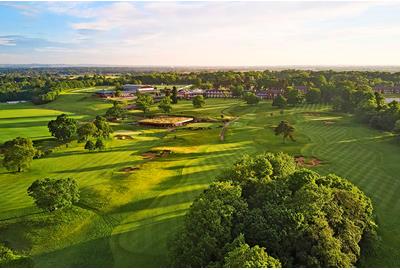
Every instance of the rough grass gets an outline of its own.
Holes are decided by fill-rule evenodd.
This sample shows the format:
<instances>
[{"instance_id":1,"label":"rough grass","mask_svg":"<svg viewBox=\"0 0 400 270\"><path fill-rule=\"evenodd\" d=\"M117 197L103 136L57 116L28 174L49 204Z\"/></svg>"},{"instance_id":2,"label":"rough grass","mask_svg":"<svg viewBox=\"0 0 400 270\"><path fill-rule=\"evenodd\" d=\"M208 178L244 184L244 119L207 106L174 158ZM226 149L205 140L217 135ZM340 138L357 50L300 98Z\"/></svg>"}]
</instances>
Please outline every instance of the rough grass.
<instances>
[{"instance_id":1,"label":"rough grass","mask_svg":"<svg viewBox=\"0 0 400 270\"><path fill-rule=\"evenodd\" d=\"M263 102L256 106L248 106L237 100L207 99L205 108L194 109L190 101L182 101L175 105L173 113L203 117L219 118L221 114L240 117L228 127L223 143L219 138L220 128L196 130L181 129L171 132L166 129L153 129L116 122L114 128L122 133L131 132L132 140L109 140L105 152L88 152L83 149L83 144L71 143L67 149L64 145L44 159L35 160L29 170L20 174L11 174L0 168L0 224L0 240L6 241L15 248L32 252L37 267L153 267L167 266L168 261L166 243L179 227L185 212L195 197L224 169L245 153L252 154L264 151L283 151L295 155L313 156L325 162L314 168L322 173L334 172L353 181L373 199L380 227L382 245L378 252L368 257L364 266L399 266L400 229L396 215L400 207L397 192L400 186L398 162L400 158L389 134L374 131L357 124L347 115L329 114L329 106L309 105L286 110L282 115L268 103ZM4 124L0 140L13 138L18 129L14 124L23 118L23 123L28 123L29 110L35 110L36 116L43 117L39 122L44 122L60 112L65 112L81 119L89 119L103 112L111 105L84 92L74 92L62 96L55 102L40 106L34 106L30 104L0 105L0 125ZM33 180L44 176L55 177L75 177L82 190L82 199L79 207L52 215L42 213L34 207L31 200L26 194L26 190ZM296 142L283 143L282 138L274 136L272 127L284 118L294 125ZM48 136L47 128L34 121L37 128L21 129L19 135L37 137ZM148 151L168 149L173 153L163 158L147 160L140 155ZM125 167L135 167L140 168L129 173L120 172ZM11 112L4 113L3 106L14 106ZM134 111L130 117L134 118L142 113ZM324 121L336 122L327 126ZM154 105L152 112L159 113Z\"/></svg>"}]
</instances>

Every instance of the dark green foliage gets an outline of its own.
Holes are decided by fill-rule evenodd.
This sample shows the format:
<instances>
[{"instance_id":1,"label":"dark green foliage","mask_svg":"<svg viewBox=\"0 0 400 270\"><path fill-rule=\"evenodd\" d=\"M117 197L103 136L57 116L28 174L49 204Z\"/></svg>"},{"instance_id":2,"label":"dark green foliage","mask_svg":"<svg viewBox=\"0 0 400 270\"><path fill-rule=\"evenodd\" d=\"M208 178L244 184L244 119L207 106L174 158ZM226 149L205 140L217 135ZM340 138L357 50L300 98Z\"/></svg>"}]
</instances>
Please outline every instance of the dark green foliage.
<instances>
[{"instance_id":1,"label":"dark green foliage","mask_svg":"<svg viewBox=\"0 0 400 270\"><path fill-rule=\"evenodd\" d=\"M177 104L178 102L178 98L177 94L178 92L176 87L174 86L173 85L171 98L172 104Z\"/></svg>"},{"instance_id":2,"label":"dark green foliage","mask_svg":"<svg viewBox=\"0 0 400 270\"><path fill-rule=\"evenodd\" d=\"M96 141L95 145L95 149L102 150L106 149L105 148L105 144L103 140L104 139L98 138Z\"/></svg>"},{"instance_id":3,"label":"dark green foliage","mask_svg":"<svg viewBox=\"0 0 400 270\"><path fill-rule=\"evenodd\" d=\"M136 102L136 106L145 113L149 112L150 108L150 107L154 102L153 97L149 95L139 94L137 97Z\"/></svg>"},{"instance_id":4,"label":"dark green foliage","mask_svg":"<svg viewBox=\"0 0 400 270\"><path fill-rule=\"evenodd\" d=\"M3 268L24 268L33 267L34 265L33 261L30 257L18 254L17 254L12 250L4 245L0 244L0 267Z\"/></svg>"},{"instance_id":5,"label":"dark green foliage","mask_svg":"<svg viewBox=\"0 0 400 270\"><path fill-rule=\"evenodd\" d=\"M48 124L48 128L50 133L60 141L65 142L69 141L70 140L75 136L77 129L77 121L71 118L70 118L65 114L61 114L55 119L57 120L51 120Z\"/></svg>"},{"instance_id":6,"label":"dark green foliage","mask_svg":"<svg viewBox=\"0 0 400 270\"><path fill-rule=\"evenodd\" d=\"M244 87L241 85L236 85L232 87L231 90L232 96L237 97L241 97L243 95L244 91Z\"/></svg>"},{"instance_id":7,"label":"dark green foliage","mask_svg":"<svg viewBox=\"0 0 400 270\"><path fill-rule=\"evenodd\" d=\"M304 102L304 94L300 91L296 89L289 89L287 92L287 102L288 104L293 106L301 104Z\"/></svg>"},{"instance_id":8,"label":"dark green foliage","mask_svg":"<svg viewBox=\"0 0 400 270\"><path fill-rule=\"evenodd\" d=\"M97 133L98 135L98 130L96 126L93 122L88 122L90 123L85 123L79 126L77 130L77 133L78 141L81 142L85 141L92 137L95 137Z\"/></svg>"},{"instance_id":9,"label":"dark green foliage","mask_svg":"<svg viewBox=\"0 0 400 270\"><path fill-rule=\"evenodd\" d=\"M252 105L258 104L260 100L260 98L255 95L255 94L251 92L248 92L244 94L243 98L246 102L247 104Z\"/></svg>"},{"instance_id":10,"label":"dark green foliage","mask_svg":"<svg viewBox=\"0 0 400 270\"><path fill-rule=\"evenodd\" d=\"M286 107L287 105L287 100L284 96L280 95L276 97L275 97L272 103L272 106L278 107L278 108L282 109Z\"/></svg>"},{"instance_id":11,"label":"dark green foliage","mask_svg":"<svg viewBox=\"0 0 400 270\"><path fill-rule=\"evenodd\" d=\"M34 181L27 191L29 196L33 198L37 207L49 212L59 209L71 207L75 203L79 202L79 191L77 183L74 179L70 178L66 178L56 179L45 178Z\"/></svg>"},{"instance_id":12,"label":"dark green foliage","mask_svg":"<svg viewBox=\"0 0 400 270\"><path fill-rule=\"evenodd\" d=\"M321 90L318 88L310 88L306 94L305 97L307 103L316 104L321 102Z\"/></svg>"},{"instance_id":13,"label":"dark green foliage","mask_svg":"<svg viewBox=\"0 0 400 270\"><path fill-rule=\"evenodd\" d=\"M244 244L227 253L225 257L225 262L224 267L229 268L280 268L281 264L278 260L270 256L265 252L265 248L261 248L257 245L251 248L248 244Z\"/></svg>"},{"instance_id":14,"label":"dark green foliage","mask_svg":"<svg viewBox=\"0 0 400 270\"><path fill-rule=\"evenodd\" d=\"M96 135L95 136L99 138L108 138L113 131L109 124L105 118L101 116L96 116L95 120L93 122L97 129Z\"/></svg>"},{"instance_id":15,"label":"dark green foliage","mask_svg":"<svg viewBox=\"0 0 400 270\"><path fill-rule=\"evenodd\" d=\"M232 242L235 237L236 226L240 221L248 206L241 197L241 188L228 183L214 183L206 190L194 201L185 218L183 231L177 235L177 237L171 247L173 256L173 265L177 267L206 267L210 265L214 265L219 262L222 263L225 255L225 245Z\"/></svg>"},{"instance_id":16,"label":"dark green foliage","mask_svg":"<svg viewBox=\"0 0 400 270\"><path fill-rule=\"evenodd\" d=\"M183 229L179 234L176 242L172 243L172 251L175 266L188 267L222 266L229 267L281 267L280 263L285 267L354 267L360 257L361 245L373 238L376 227L373 218L373 208L369 198L350 182L335 175L322 176L312 171L303 169L296 171L293 159L283 154L274 154L269 153L252 158L247 156L235 164L232 169L220 177L218 184L214 184L195 200L188 212ZM286 161L293 163L286 169ZM241 206L234 207L233 201Z\"/></svg>"},{"instance_id":17,"label":"dark green foliage","mask_svg":"<svg viewBox=\"0 0 400 270\"><path fill-rule=\"evenodd\" d=\"M166 97L162 99L158 105L158 108L165 113L169 113L172 109L171 102L172 104L171 98L167 96Z\"/></svg>"},{"instance_id":18,"label":"dark green foliage","mask_svg":"<svg viewBox=\"0 0 400 270\"><path fill-rule=\"evenodd\" d=\"M113 105L114 106L110 108L106 111L105 116L107 118L122 118L126 116L127 110L122 107L121 105L116 102L114 102Z\"/></svg>"},{"instance_id":19,"label":"dark green foliage","mask_svg":"<svg viewBox=\"0 0 400 270\"><path fill-rule=\"evenodd\" d=\"M34 157L37 153L37 151L34 147L32 141L28 138L24 138L18 137L10 141L4 142L4 146L3 155L4 153L3 165L7 170L20 172L24 169L29 168L30 165Z\"/></svg>"},{"instance_id":20,"label":"dark green foliage","mask_svg":"<svg viewBox=\"0 0 400 270\"><path fill-rule=\"evenodd\" d=\"M200 108L204 106L205 104L204 96L200 95L196 96L195 96L192 101L194 107L196 108Z\"/></svg>"},{"instance_id":21,"label":"dark green foliage","mask_svg":"<svg viewBox=\"0 0 400 270\"><path fill-rule=\"evenodd\" d=\"M85 145L84 148L85 149L91 151L95 149L96 147L94 143L92 141L88 140Z\"/></svg>"},{"instance_id":22,"label":"dark green foliage","mask_svg":"<svg viewBox=\"0 0 400 270\"><path fill-rule=\"evenodd\" d=\"M293 137L294 130L295 130L293 126L292 126L286 121L281 121L277 127L274 130L276 136L281 135L283 136L283 141L284 143L286 139L289 138L293 141L295 141Z\"/></svg>"}]
</instances>

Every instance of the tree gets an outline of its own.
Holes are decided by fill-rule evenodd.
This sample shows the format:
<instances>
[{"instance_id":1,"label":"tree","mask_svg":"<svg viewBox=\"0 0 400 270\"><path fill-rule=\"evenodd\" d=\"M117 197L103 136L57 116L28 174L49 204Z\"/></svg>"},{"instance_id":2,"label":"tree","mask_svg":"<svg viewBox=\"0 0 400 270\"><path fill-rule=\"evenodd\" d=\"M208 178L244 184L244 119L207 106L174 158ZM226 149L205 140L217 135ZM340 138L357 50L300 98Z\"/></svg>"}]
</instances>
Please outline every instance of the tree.
<instances>
[{"instance_id":1,"label":"tree","mask_svg":"<svg viewBox=\"0 0 400 270\"><path fill-rule=\"evenodd\" d=\"M284 143L286 139L289 138L293 141L295 141L293 137L294 127L290 125L287 121L281 121L278 126L274 129L276 137L277 136L282 134L283 136L283 141Z\"/></svg>"},{"instance_id":2,"label":"tree","mask_svg":"<svg viewBox=\"0 0 400 270\"><path fill-rule=\"evenodd\" d=\"M207 189L193 202L185 218L183 229L178 233L176 238L170 247L172 253L173 265L177 267L206 267L218 261L222 263L225 252L225 245L234 241L235 222L248 206L241 197L241 188L226 182L223 183L214 183Z\"/></svg>"},{"instance_id":3,"label":"tree","mask_svg":"<svg viewBox=\"0 0 400 270\"><path fill-rule=\"evenodd\" d=\"M127 111L127 110L122 107L118 102L114 102L112 107L107 110L105 114L106 117L109 118L122 118L126 115Z\"/></svg>"},{"instance_id":4,"label":"tree","mask_svg":"<svg viewBox=\"0 0 400 270\"><path fill-rule=\"evenodd\" d=\"M34 265L33 261L30 257L18 254L14 251L7 247L1 244L0 245L0 267L3 268L29 268L34 267Z\"/></svg>"},{"instance_id":5,"label":"tree","mask_svg":"<svg viewBox=\"0 0 400 270\"><path fill-rule=\"evenodd\" d=\"M204 96L200 95L196 96L195 96L192 101L194 107L196 108L200 108L204 106L205 104Z\"/></svg>"},{"instance_id":6,"label":"tree","mask_svg":"<svg viewBox=\"0 0 400 270\"><path fill-rule=\"evenodd\" d=\"M71 207L71 206L79 201L79 191L77 183L73 178L63 178L57 179L45 178L34 181L27 191L29 196L33 198L37 207L38 207L49 212L59 209Z\"/></svg>"},{"instance_id":7,"label":"tree","mask_svg":"<svg viewBox=\"0 0 400 270\"><path fill-rule=\"evenodd\" d=\"M85 145L84 148L85 149L91 151L95 149L96 147L94 143L92 141L88 140Z\"/></svg>"},{"instance_id":8,"label":"tree","mask_svg":"<svg viewBox=\"0 0 400 270\"><path fill-rule=\"evenodd\" d=\"M100 138L99 137L96 141L95 145L95 149L102 150L106 149L105 148L105 145L103 140Z\"/></svg>"},{"instance_id":9,"label":"tree","mask_svg":"<svg viewBox=\"0 0 400 270\"><path fill-rule=\"evenodd\" d=\"M48 128L51 134L55 137L60 141L65 142L70 140L75 136L77 129L77 121L71 118L70 118L65 114L61 114L55 119L57 120L51 120L48 124Z\"/></svg>"},{"instance_id":10,"label":"tree","mask_svg":"<svg viewBox=\"0 0 400 270\"><path fill-rule=\"evenodd\" d=\"M169 113L172 109L171 102L172 102L170 97L166 96L166 97L162 99L158 105L158 108L165 113Z\"/></svg>"},{"instance_id":11,"label":"tree","mask_svg":"<svg viewBox=\"0 0 400 270\"><path fill-rule=\"evenodd\" d=\"M172 99L172 104L177 104L178 102L178 95L177 97L178 92L176 86L173 86L172 90L171 101Z\"/></svg>"},{"instance_id":12,"label":"tree","mask_svg":"<svg viewBox=\"0 0 400 270\"><path fill-rule=\"evenodd\" d=\"M90 123L85 123L79 126L77 130L77 133L78 141L81 142L88 140L91 137L95 137L98 131L98 130L96 126L93 122L88 122Z\"/></svg>"},{"instance_id":13,"label":"tree","mask_svg":"<svg viewBox=\"0 0 400 270\"><path fill-rule=\"evenodd\" d=\"M307 103L316 104L321 102L321 90L318 88L310 88L307 93L306 92L305 98L307 102Z\"/></svg>"},{"instance_id":14,"label":"tree","mask_svg":"<svg viewBox=\"0 0 400 270\"><path fill-rule=\"evenodd\" d=\"M4 142L4 155L3 164L6 169L10 171L15 171L20 172L24 169L29 168L32 161L36 153L36 149L34 147L32 141L28 138L24 138L18 137L10 141Z\"/></svg>"},{"instance_id":15,"label":"tree","mask_svg":"<svg viewBox=\"0 0 400 270\"><path fill-rule=\"evenodd\" d=\"M289 89L287 92L287 103L294 106L300 104L302 104L304 101L304 96L302 92L296 89Z\"/></svg>"},{"instance_id":16,"label":"tree","mask_svg":"<svg viewBox=\"0 0 400 270\"><path fill-rule=\"evenodd\" d=\"M244 87L241 85L236 85L231 88L232 96L237 97L241 97L243 95L244 91Z\"/></svg>"},{"instance_id":17,"label":"tree","mask_svg":"<svg viewBox=\"0 0 400 270\"><path fill-rule=\"evenodd\" d=\"M255 95L255 94L251 92L246 92L248 93L245 93L243 98L246 102L247 104L252 105L258 104L260 100L260 98Z\"/></svg>"},{"instance_id":18,"label":"tree","mask_svg":"<svg viewBox=\"0 0 400 270\"><path fill-rule=\"evenodd\" d=\"M136 101L136 105L139 109L143 111L144 115L145 114L148 112L149 112L151 106L154 102L153 98L149 95L139 94L137 97Z\"/></svg>"},{"instance_id":19,"label":"tree","mask_svg":"<svg viewBox=\"0 0 400 270\"><path fill-rule=\"evenodd\" d=\"M277 95L279 96L275 97L272 103L272 107L273 106L277 107L281 109L285 108L287 104L287 100L284 96L280 95Z\"/></svg>"},{"instance_id":20,"label":"tree","mask_svg":"<svg viewBox=\"0 0 400 270\"><path fill-rule=\"evenodd\" d=\"M257 245L251 248L248 244L243 244L228 253L225 257L225 262L224 267L229 268L282 268L281 263L276 259L268 255L263 247L262 248Z\"/></svg>"},{"instance_id":21,"label":"tree","mask_svg":"<svg viewBox=\"0 0 400 270\"><path fill-rule=\"evenodd\" d=\"M400 119L396 121L395 124L393 131L396 133L400 133Z\"/></svg>"},{"instance_id":22,"label":"tree","mask_svg":"<svg viewBox=\"0 0 400 270\"><path fill-rule=\"evenodd\" d=\"M332 174L324 176L306 169L297 169L285 170L287 154L280 154L266 153L255 158L245 157L222 175L219 179L196 198L185 216L183 226L169 246L172 253L173 265L177 267L304 267L341 267L345 268L354 267L359 259L364 243L376 235L376 225L373 218L373 209L371 201L364 193L349 181ZM283 169L285 173L275 178L275 168ZM244 190L245 185L248 190L253 190L253 194L246 194ZM293 157L288 158L293 162Z\"/></svg>"},{"instance_id":23,"label":"tree","mask_svg":"<svg viewBox=\"0 0 400 270\"><path fill-rule=\"evenodd\" d=\"M104 117L100 116L96 116L94 122L93 122L97 129L97 131L95 137L102 138L108 138L111 133L113 133L113 130L108 123Z\"/></svg>"}]
</instances>

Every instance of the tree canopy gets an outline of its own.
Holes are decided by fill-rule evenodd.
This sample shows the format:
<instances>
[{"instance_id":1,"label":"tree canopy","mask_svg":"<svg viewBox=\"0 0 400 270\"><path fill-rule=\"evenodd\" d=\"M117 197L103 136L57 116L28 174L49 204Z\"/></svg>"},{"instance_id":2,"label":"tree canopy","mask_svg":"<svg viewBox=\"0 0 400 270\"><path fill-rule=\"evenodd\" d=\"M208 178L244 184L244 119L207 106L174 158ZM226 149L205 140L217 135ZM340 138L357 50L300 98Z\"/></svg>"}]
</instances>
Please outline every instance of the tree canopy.
<instances>
[{"instance_id":1,"label":"tree canopy","mask_svg":"<svg viewBox=\"0 0 400 270\"><path fill-rule=\"evenodd\" d=\"M197 108L203 107L205 105L205 101L204 96L200 95L196 96L195 96L192 101L194 107Z\"/></svg>"},{"instance_id":2,"label":"tree canopy","mask_svg":"<svg viewBox=\"0 0 400 270\"><path fill-rule=\"evenodd\" d=\"M3 165L7 170L20 172L24 169L29 168L34 157L37 151L34 146L30 138L24 138L18 137L10 141L4 142L4 146L3 155L4 153Z\"/></svg>"},{"instance_id":3,"label":"tree canopy","mask_svg":"<svg viewBox=\"0 0 400 270\"><path fill-rule=\"evenodd\" d=\"M162 112L167 113L171 112L172 108L171 104L172 102L171 98L167 96L163 98L158 105L158 107Z\"/></svg>"},{"instance_id":4,"label":"tree canopy","mask_svg":"<svg viewBox=\"0 0 400 270\"><path fill-rule=\"evenodd\" d=\"M73 178L62 178L58 179L44 178L45 179L40 179L33 182L27 191L29 196L33 198L37 207L50 212L54 211L58 209L71 207L75 203L79 202L79 191L77 183Z\"/></svg>"},{"instance_id":5,"label":"tree canopy","mask_svg":"<svg viewBox=\"0 0 400 270\"><path fill-rule=\"evenodd\" d=\"M376 227L373 217L372 203L366 195L349 181L332 174L324 176L306 169L297 169L293 158L285 154L266 153L253 158L247 156L235 163L233 167L219 177L218 181L205 190L193 203L185 217L183 228L177 234L175 240L170 243L173 265L177 267L298 267L354 267L359 259L363 240L374 235ZM290 166L286 167L288 159Z\"/></svg>"},{"instance_id":6,"label":"tree canopy","mask_svg":"<svg viewBox=\"0 0 400 270\"><path fill-rule=\"evenodd\" d=\"M243 98L246 102L247 104L252 105L258 104L260 100L259 96L258 98L254 93L248 92L244 94Z\"/></svg>"},{"instance_id":7,"label":"tree canopy","mask_svg":"<svg viewBox=\"0 0 400 270\"><path fill-rule=\"evenodd\" d=\"M151 105L154 103L153 97L149 95L141 94L140 93L137 97L136 102L136 106L145 113L149 112L150 110Z\"/></svg>"},{"instance_id":8,"label":"tree canopy","mask_svg":"<svg viewBox=\"0 0 400 270\"><path fill-rule=\"evenodd\" d=\"M295 141L293 136L294 130L295 130L293 126L289 124L289 122L282 120L277 127L275 127L274 131L276 136L281 135L283 136L283 142L285 142L287 138L289 138L293 141Z\"/></svg>"},{"instance_id":9,"label":"tree canopy","mask_svg":"<svg viewBox=\"0 0 400 270\"><path fill-rule=\"evenodd\" d=\"M69 141L70 140L76 135L77 127L77 122L75 119L69 118L66 114L62 114L58 116L57 116L56 120L51 120L48 124L48 128L50 133L60 141L65 142Z\"/></svg>"},{"instance_id":10,"label":"tree canopy","mask_svg":"<svg viewBox=\"0 0 400 270\"><path fill-rule=\"evenodd\" d=\"M282 109L286 107L287 105L287 100L284 96L280 95L279 95L273 99L272 106L278 107L278 108Z\"/></svg>"}]
</instances>

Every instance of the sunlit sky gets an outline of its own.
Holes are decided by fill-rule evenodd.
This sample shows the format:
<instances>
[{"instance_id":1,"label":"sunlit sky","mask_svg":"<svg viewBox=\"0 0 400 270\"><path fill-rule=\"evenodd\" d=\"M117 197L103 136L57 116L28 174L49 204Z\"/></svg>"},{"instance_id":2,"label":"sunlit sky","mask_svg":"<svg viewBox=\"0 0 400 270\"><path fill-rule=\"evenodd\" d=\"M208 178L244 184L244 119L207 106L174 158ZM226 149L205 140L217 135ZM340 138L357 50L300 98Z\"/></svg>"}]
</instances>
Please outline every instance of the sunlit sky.
<instances>
[{"instance_id":1,"label":"sunlit sky","mask_svg":"<svg viewBox=\"0 0 400 270\"><path fill-rule=\"evenodd\" d=\"M32 63L53 64L142 65L198 65L202 66L255 65L400 65L400 2L292 2L35 2L0 2L0 64L27 64Z\"/></svg>"}]
</instances>

